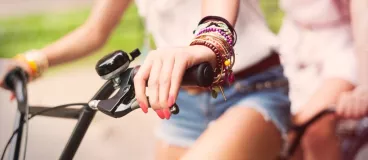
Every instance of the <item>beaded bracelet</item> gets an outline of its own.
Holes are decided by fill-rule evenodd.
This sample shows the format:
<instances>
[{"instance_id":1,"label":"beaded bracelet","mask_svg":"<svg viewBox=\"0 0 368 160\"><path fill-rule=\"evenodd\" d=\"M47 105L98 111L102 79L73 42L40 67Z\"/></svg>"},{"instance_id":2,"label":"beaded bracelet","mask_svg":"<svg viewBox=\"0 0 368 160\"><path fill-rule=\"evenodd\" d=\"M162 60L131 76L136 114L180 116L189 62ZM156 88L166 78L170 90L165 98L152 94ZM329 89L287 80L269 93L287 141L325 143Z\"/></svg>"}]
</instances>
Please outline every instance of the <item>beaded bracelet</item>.
<instances>
[{"instance_id":1,"label":"beaded bracelet","mask_svg":"<svg viewBox=\"0 0 368 160\"><path fill-rule=\"evenodd\" d=\"M219 39L206 39L202 36L194 40L191 44L192 45L203 45L211 49L216 55L217 67L216 65L215 72L216 76L214 77L214 81L211 88L210 88L212 92L212 96L216 99L218 92L221 92L225 100L226 100L226 98L223 92L223 90L221 86L224 84L225 80L229 83L231 83L234 81L234 77L232 73L231 68L228 67L230 63L227 61L229 56L227 49L224 46Z\"/></svg>"},{"instance_id":2,"label":"beaded bracelet","mask_svg":"<svg viewBox=\"0 0 368 160\"><path fill-rule=\"evenodd\" d=\"M235 44L235 37L234 37L232 32L231 31L228 27L226 27L225 23L219 21L216 21L212 22L208 22L204 24L199 25L195 31L195 34L198 35L205 33L212 32L219 33L222 37L228 41L228 43L232 45L233 47Z\"/></svg>"},{"instance_id":3,"label":"beaded bracelet","mask_svg":"<svg viewBox=\"0 0 368 160\"><path fill-rule=\"evenodd\" d=\"M201 28L206 28L210 26L204 26L207 25L213 25L218 26L220 25L225 28L229 29L232 34L234 40L233 43L235 46L237 39L237 35L234 28L233 27L227 20L221 17L217 16L207 16L203 18L202 18L198 24L198 25L197 29L192 33L195 33L197 31ZM208 23L209 22L211 23Z\"/></svg>"},{"instance_id":4,"label":"beaded bracelet","mask_svg":"<svg viewBox=\"0 0 368 160\"><path fill-rule=\"evenodd\" d=\"M210 88L212 92L212 96L216 99L218 92L221 92L226 101L226 98L223 91L222 86L225 82L231 83L234 81L234 77L232 69L235 61L235 56L233 47L236 42L236 33L235 31L228 21L220 17L213 16L209 16L202 19L194 32L195 36L194 40L190 44L191 46L196 45L201 45L205 46L209 48L213 51L216 56L216 67L214 70L215 74L214 81Z\"/></svg>"},{"instance_id":5,"label":"beaded bracelet","mask_svg":"<svg viewBox=\"0 0 368 160\"><path fill-rule=\"evenodd\" d=\"M214 27L207 27L209 28L205 28L199 31L200 32L196 34L197 36L202 34L205 33L217 33L221 35L219 36L222 36L227 42L228 43L232 45L232 46L234 45L233 42L234 42L232 37L230 35L232 34L227 33L224 31L218 28Z\"/></svg>"},{"instance_id":6,"label":"beaded bracelet","mask_svg":"<svg viewBox=\"0 0 368 160\"><path fill-rule=\"evenodd\" d=\"M224 55L227 55L223 57L226 58L224 65L225 65L229 68L232 68L234 64L235 60L235 54L232 46L228 45L226 42L226 41L219 37L211 34L203 34L201 35L196 37L196 39L209 40L213 40L222 41L218 44L222 45L220 46L225 49Z\"/></svg>"},{"instance_id":7,"label":"beaded bracelet","mask_svg":"<svg viewBox=\"0 0 368 160\"><path fill-rule=\"evenodd\" d=\"M231 29L232 32L235 33L235 31L231 24L225 19L221 17L217 16L207 16L203 18L202 18L199 23L198 25L199 25L207 21L212 21L210 20L220 21L226 24L229 29Z\"/></svg>"}]
</instances>

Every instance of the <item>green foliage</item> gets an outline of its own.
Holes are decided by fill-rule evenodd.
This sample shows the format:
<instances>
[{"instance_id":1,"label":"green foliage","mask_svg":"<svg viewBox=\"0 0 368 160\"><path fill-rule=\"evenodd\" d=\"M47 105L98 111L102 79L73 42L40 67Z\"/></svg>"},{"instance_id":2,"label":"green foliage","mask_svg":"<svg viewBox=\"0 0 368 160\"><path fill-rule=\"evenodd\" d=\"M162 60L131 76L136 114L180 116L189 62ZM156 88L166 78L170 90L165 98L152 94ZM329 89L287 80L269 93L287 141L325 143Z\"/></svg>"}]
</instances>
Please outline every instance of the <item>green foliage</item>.
<instances>
[{"instance_id":1,"label":"green foliage","mask_svg":"<svg viewBox=\"0 0 368 160\"><path fill-rule=\"evenodd\" d=\"M279 4L279 0L260 0L261 7L264 13L265 17L270 29L275 33L276 33L279 31L281 24L282 19L284 15L284 14L280 9L278 6Z\"/></svg>"},{"instance_id":2,"label":"green foliage","mask_svg":"<svg viewBox=\"0 0 368 160\"><path fill-rule=\"evenodd\" d=\"M12 17L4 19L0 19L0 57L12 57L16 54L35 48L41 48L51 43L72 31L82 24L88 17L89 13L89 9L81 9L58 13L48 13L29 15L21 17ZM110 51L118 49L122 49L131 50L141 45L143 37L143 26L141 25L141 21L137 13L137 8L134 6L129 8L120 24L116 29L110 38L108 43L101 50L97 52L96 56L102 56L100 55ZM85 41L89 41L87 37Z\"/></svg>"},{"instance_id":3,"label":"green foliage","mask_svg":"<svg viewBox=\"0 0 368 160\"><path fill-rule=\"evenodd\" d=\"M88 17L90 10L87 8L84 9L72 10L61 12L56 12L35 14L18 17L0 18L0 57L12 57L17 54L28 50L41 48L51 43L72 31L82 24ZM142 46L144 33L140 17L138 15L136 6L132 5L126 13L121 22L112 35L106 45L92 56L73 62L73 64L90 64L109 52L119 49L129 51ZM260 0L267 22L272 30L276 33L279 29L280 24L283 14L278 7L278 0ZM87 37L85 41L89 41Z\"/></svg>"}]
</instances>

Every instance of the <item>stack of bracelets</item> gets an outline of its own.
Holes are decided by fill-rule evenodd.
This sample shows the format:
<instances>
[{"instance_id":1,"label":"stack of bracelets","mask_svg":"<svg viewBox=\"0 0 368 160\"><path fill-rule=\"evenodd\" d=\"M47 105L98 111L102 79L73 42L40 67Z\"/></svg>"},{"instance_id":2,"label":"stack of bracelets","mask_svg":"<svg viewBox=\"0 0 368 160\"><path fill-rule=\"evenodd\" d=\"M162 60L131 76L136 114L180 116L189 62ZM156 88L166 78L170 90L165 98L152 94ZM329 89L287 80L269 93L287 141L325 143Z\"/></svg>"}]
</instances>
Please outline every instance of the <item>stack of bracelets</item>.
<instances>
[{"instance_id":1,"label":"stack of bracelets","mask_svg":"<svg viewBox=\"0 0 368 160\"><path fill-rule=\"evenodd\" d=\"M35 50L31 50L33 51L29 51L24 54L19 54L14 58L17 60L25 62L28 66L31 72L29 76L31 77L29 78L33 80L39 77L45 72L48 67L48 61L46 56L40 52Z\"/></svg>"},{"instance_id":2,"label":"stack of bracelets","mask_svg":"<svg viewBox=\"0 0 368 160\"><path fill-rule=\"evenodd\" d=\"M232 70L235 60L235 56L233 48L236 42L236 33L234 29L229 22L225 19L220 17L214 16L207 16L202 19L199 23L198 27L194 32L195 36L194 40L190 44L191 46L196 45L202 45L207 47L211 49L216 55L216 66L214 70L215 74L214 81L210 88L211 89L212 97L216 98L220 91L226 101L226 98L223 91L222 86L226 83L230 84L234 82L235 78Z\"/></svg>"}]
</instances>

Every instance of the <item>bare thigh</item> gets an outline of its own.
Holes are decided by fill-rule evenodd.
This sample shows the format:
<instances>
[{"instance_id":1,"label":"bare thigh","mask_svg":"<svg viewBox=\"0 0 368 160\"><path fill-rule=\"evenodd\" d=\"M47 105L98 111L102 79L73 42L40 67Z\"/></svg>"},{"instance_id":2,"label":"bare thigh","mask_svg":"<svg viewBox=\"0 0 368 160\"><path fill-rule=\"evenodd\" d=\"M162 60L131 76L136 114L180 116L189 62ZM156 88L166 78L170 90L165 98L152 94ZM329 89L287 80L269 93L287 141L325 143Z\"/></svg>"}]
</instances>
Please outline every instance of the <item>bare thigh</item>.
<instances>
[{"instance_id":1,"label":"bare thigh","mask_svg":"<svg viewBox=\"0 0 368 160\"><path fill-rule=\"evenodd\" d=\"M176 146L172 145L170 145L160 140L156 142L156 155L155 159L158 160L175 160L179 159L185 154L188 149L186 148Z\"/></svg>"},{"instance_id":2,"label":"bare thigh","mask_svg":"<svg viewBox=\"0 0 368 160\"><path fill-rule=\"evenodd\" d=\"M207 129L190 149L171 146L161 142L158 143L157 155L156 159L177 159L181 158L186 159L209 159L214 160L218 159L220 160L224 159L261 160L266 160L275 159L279 155L282 144L281 134L272 122L265 121L262 115L253 109L244 107L234 107L230 109L223 115L212 125Z\"/></svg>"}]
</instances>

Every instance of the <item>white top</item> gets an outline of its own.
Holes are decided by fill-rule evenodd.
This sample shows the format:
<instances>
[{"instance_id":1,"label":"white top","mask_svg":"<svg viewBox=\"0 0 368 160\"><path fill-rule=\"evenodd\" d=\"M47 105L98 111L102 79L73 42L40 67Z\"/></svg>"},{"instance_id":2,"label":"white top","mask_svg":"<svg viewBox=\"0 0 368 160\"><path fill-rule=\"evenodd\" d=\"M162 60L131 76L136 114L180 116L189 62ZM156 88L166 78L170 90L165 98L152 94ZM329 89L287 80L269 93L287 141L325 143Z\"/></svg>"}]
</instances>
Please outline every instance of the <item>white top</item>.
<instances>
[{"instance_id":1,"label":"white top","mask_svg":"<svg viewBox=\"0 0 368 160\"><path fill-rule=\"evenodd\" d=\"M290 90L289 94L292 102L292 112L296 113L301 106L305 104L324 80L334 77L343 79L355 84L357 80L356 67L356 61L353 49L353 42L350 23L342 23L329 27L307 29L294 22L296 21L313 26L313 24L326 24L336 20L342 18L343 16L332 2L332 0L280 0L286 15L283 25L279 33L281 59L285 69L285 75L289 78L290 86Z\"/></svg>"},{"instance_id":2,"label":"white top","mask_svg":"<svg viewBox=\"0 0 368 160\"><path fill-rule=\"evenodd\" d=\"M280 0L280 4L282 9L286 12L286 16L290 19L297 21L304 24L311 25L326 25L335 23L338 21L343 21L349 19L349 4L350 0Z\"/></svg>"},{"instance_id":3,"label":"white top","mask_svg":"<svg viewBox=\"0 0 368 160\"><path fill-rule=\"evenodd\" d=\"M201 18L201 0L136 0L139 12L145 19L148 31L152 33L157 47L176 46L188 46L193 38L193 31L197 26ZM234 72L241 70L259 61L268 55L271 47L275 46L277 41L275 36L268 28L261 13L261 11L257 0L242 0L241 2L239 14L235 29L238 35L237 44L235 45L236 61L233 68Z\"/></svg>"}]
</instances>

